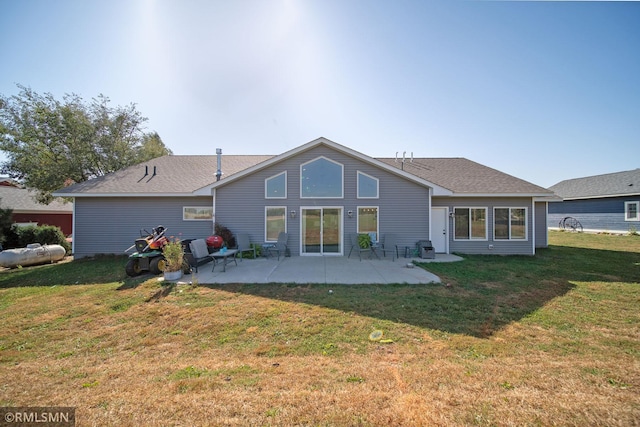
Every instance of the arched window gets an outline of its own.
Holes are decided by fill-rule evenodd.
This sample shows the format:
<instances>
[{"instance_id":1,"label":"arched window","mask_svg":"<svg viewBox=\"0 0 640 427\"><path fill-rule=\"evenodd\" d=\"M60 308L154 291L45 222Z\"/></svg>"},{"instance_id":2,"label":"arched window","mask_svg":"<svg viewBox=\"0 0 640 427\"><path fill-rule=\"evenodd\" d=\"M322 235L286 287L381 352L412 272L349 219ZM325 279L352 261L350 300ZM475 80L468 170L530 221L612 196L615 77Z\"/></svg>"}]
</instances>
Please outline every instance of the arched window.
<instances>
[{"instance_id":1,"label":"arched window","mask_svg":"<svg viewBox=\"0 0 640 427\"><path fill-rule=\"evenodd\" d=\"M343 165L324 157L320 157L311 161L301 165L301 198L343 198Z\"/></svg>"}]
</instances>

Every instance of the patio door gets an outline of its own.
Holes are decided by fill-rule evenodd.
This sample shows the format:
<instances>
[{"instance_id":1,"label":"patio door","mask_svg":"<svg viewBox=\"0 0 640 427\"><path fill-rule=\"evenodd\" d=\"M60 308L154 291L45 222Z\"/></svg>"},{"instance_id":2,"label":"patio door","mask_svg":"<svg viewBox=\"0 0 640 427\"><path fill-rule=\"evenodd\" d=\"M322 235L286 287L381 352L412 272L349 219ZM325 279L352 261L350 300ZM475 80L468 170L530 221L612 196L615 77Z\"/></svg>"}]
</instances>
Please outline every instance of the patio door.
<instances>
[{"instance_id":1,"label":"patio door","mask_svg":"<svg viewBox=\"0 0 640 427\"><path fill-rule=\"evenodd\" d=\"M314 207L312 208L301 208L301 254L306 255L343 255L342 232L342 208L336 207Z\"/></svg>"}]
</instances>

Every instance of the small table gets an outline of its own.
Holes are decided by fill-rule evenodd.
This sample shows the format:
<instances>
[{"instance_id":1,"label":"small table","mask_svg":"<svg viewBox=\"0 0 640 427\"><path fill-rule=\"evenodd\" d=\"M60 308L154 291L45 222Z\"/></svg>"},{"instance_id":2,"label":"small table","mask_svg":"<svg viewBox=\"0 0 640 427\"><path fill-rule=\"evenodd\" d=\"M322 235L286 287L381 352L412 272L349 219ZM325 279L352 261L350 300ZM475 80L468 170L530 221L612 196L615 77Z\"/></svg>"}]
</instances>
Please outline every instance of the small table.
<instances>
[{"instance_id":1,"label":"small table","mask_svg":"<svg viewBox=\"0 0 640 427\"><path fill-rule=\"evenodd\" d=\"M272 243L263 243L261 247L261 253L264 258L268 258L270 254L269 255L269 251L270 249L275 247L276 245Z\"/></svg>"},{"instance_id":2,"label":"small table","mask_svg":"<svg viewBox=\"0 0 640 427\"><path fill-rule=\"evenodd\" d=\"M237 265L236 255L238 251L237 249L231 249L224 252L216 252L209 254L214 260L223 258L223 272L226 272L226 264L232 261L227 258L231 256L233 261ZM212 269L212 273L215 269L216 263L215 261Z\"/></svg>"}]
</instances>

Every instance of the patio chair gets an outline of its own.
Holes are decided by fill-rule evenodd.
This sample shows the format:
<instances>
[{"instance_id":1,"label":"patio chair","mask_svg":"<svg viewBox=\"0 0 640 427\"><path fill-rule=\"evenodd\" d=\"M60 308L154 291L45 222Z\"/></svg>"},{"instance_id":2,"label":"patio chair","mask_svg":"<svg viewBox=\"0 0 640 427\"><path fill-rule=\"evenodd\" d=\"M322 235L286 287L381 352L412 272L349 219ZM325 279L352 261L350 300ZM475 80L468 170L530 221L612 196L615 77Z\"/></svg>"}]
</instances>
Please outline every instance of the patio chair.
<instances>
[{"instance_id":1,"label":"patio chair","mask_svg":"<svg viewBox=\"0 0 640 427\"><path fill-rule=\"evenodd\" d=\"M213 261L215 267L215 259L209 254L208 249L206 243L204 239L195 239L190 242L189 245L191 252L191 256L189 260L192 267L195 267L196 273L198 272L198 266L206 264Z\"/></svg>"},{"instance_id":2,"label":"patio chair","mask_svg":"<svg viewBox=\"0 0 640 427\"><path fill-rule=\"evenodd\" d=\"M392 252L392 261L399 257L398 254L397 239L397 235L393 234L385 234L384 241L381 249L385 258L387 252Z\"/></svg>"},{"instance_id":3,"label":"patio chair","mask_svg":"<svg viewBox=\"0 0 640 427\"><path fill-rule=\"evenodd\" d=\"M257 258L256 257L256 251L255 247L251 247L249 235L245 233L236 235L236 241L238 253L242 263L243 257L243 252L253 252L253 259Z\"/></svg>"},{"instance_id":4,"label":"patio chair","mask_svg":"<svg viewBox=\"0 0 640 427\"><path fill-rule=\"evenodd\" d=\"M358 234L356 233L352 233L348 236L350 237L351 248L349 252L348 257L348 259L355 248L357 250L359 255L360 261L362 260L362 253L367 251L370 255L371 258L371 249L370 247L366 248L362 248L359 243Z\"/></svg>"},{"instance_id":5,"label":"patio chair","mask_svg":"<svg viewBox=\"0 0 640 427\"><path fill-rule=\"evenodd\" d=\"M280 232L276 244L273 246L266 249L270 253L277 252L278 261L281 254L284 256L286 255L288 249L287 245L288 235L286 232Z\"/></svg>"}]
</instances>

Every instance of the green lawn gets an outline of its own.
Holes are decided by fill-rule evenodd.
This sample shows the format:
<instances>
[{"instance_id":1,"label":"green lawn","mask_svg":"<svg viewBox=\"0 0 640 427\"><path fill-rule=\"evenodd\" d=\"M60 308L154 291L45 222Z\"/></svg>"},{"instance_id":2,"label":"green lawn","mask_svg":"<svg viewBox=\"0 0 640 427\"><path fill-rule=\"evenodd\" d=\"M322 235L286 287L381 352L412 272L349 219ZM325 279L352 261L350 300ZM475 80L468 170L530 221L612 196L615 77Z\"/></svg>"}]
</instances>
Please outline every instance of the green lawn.
<instances>
[{"instance_id":1,"label":"green lawn","mask_svg":"<svg viewBox=\"0 0 640 427\"><path fill-rule=\"evenodd\" d=\"M124 257L109 257L0 272L0 312L4 327L0 335L0 406L76 406L78 425L577 425L635 425L640 417L640 237L552 232L549 247L532 257L466 256L464 262L422 266L444 279L441 285L258 285L252 284L163 286L154 278L127 279L124 274ZM387 342L369 341L371 331L381 329Z\"/></svg>"}]
</instances>

